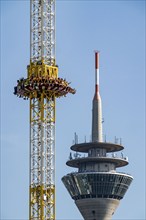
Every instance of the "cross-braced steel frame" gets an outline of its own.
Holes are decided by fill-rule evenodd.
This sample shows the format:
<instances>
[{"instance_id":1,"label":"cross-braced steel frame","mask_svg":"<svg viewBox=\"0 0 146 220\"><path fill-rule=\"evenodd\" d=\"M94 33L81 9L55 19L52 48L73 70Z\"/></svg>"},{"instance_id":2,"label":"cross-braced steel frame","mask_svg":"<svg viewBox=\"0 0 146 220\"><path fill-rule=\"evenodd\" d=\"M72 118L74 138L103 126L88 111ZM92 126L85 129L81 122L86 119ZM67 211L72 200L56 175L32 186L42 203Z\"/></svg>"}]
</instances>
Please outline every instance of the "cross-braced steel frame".
<instances>
[{"instance_id":1,"label":"cross-braced steel frame","mask_svg":"<svg viewBox=\"0 0 146 220\"><path fill-rule=\"evenodd\" d=\"M30 64L28 67L28 76L26 79L22 78L17 80L17 84L14 88L14 94L25 99L30 99L30 192L29 215L29 220L55 220L55 98L58 97L64 96L68 93L75 94L75 90L70 87L68 82L58 77L58 68L55 61L55 0L30 0Z\"/></svg>"},{"instance_id":2,"label":"cross-braced steel frame","mask_svg":"<svg viewBox=\"0 0 146 220\"><path fill-rule=\"evenodd\" d=\"M30 0L30 16L31 16L30 20L30 24L31 32L30 30L31 46L30 45L31 62L34 63L39 61L43 61L46 64L50 65L50 66L54 65L55 59L55 0Z\"/></svg>"},{"instance_id":3,"label":"cross-braced steel frame","mask_svg":"<svg viewBox=\"0 0 146 220\"><path fill-rule=\"evenodd\" d=\"M30 220L51 220L55 218L55 176L54 178L55 172L55 131L55 97L48 97L44 98L43 92L39 99L37 98L30 99L30 178L31 182L30 187Z\"/></svg>"},{"instance_id":4,"label":"cross-braced steel frame","mask_svg":"<svg viewBox=\"0 0 146 220\"><path fill-rule=\"evenodd\" d=\"M30 220L55 220L55 95L47 96L43 91L39 98L34 98L34 97L30 99ZM55 0L31 0L30 3L30 29L31 27L30 36L30 64L55 66ZM40 73L40 77L44 75L45 71L43 67ZM36 75L35 70L34 73L30 72L29 75Z\"/></svg>"}]
</instances>

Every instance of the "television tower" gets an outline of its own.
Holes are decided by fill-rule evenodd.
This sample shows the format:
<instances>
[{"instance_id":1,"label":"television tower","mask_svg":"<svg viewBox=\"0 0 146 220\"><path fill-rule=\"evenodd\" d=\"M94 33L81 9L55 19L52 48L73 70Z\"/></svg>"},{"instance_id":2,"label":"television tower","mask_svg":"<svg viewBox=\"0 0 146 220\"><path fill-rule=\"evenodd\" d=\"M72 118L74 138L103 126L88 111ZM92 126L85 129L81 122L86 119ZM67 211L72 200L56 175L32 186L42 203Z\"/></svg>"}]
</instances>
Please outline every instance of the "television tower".
<instances>
[{"instance_id":1,"label":"television tower","mask_svg":"<svg viewBox=\"0 0 146 220\"><path fill-rule=\"evenodd\" d=\"M104 142L102 132L102 111L101 100L99 92L99 53L97 50L95 53L95 92L93 100L92 121L92 142L86 143L77 143L75 140L75 144L71 146L71 150L75 151L74 158L70 152L70 157L66 164L71 167L78 168L78 172L73 172L66 175L62 178L64 184L78 208L80 212L85 220L110 220L115 211L118 206L120 201L124 196L127 190L133 179L131 175L124 173L117 172L116 168L122 167L128 165L128 160L121 152L121 157L119 157L114 153L125 149L121 144ZM82 156L82 153L87 153L87 156Z\"/></svg>"},{"instance_id":2,"label":"television tower","mask_svg":"<svg viewBox=\"0 0 146 220\"><path fill-rule=\"evenodd\" d=\"M58 66L56 65L55 52L55 0L30 0L30 63L27 68L28 73L27 78L22 78L17 80L17 84L14 88L14 94L25 99L30 99L30 172L30 189L29 212L29 220L55 220L55 99L59 97L64 96L68 93L74 94L75 90L71 88L66 80L58 77Z\"/></svg>"}]
</instances>

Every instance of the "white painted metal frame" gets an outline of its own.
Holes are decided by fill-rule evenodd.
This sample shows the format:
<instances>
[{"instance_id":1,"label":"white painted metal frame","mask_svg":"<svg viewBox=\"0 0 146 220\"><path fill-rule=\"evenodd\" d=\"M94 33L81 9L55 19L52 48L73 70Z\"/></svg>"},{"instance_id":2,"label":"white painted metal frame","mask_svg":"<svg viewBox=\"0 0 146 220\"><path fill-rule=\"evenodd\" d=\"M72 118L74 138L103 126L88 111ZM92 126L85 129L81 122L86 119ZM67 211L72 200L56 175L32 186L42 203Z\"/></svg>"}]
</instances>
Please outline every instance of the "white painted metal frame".
<instances>
[{"instance_id":1,"label":"white painted metal frame","mask_svg":"<svg viewBox=\"0 0 146 220\"><path fill-rule=\"evenodd\" d=\"M55 220L55 151L55 96L48 97L43 90L41 97L35 98L30 98L30 220ZM55 66L55 0L30 0L30 63L39 65L44 64L51 66Z\"/></svg>"},{"instance_id":2,"label":"white painted metal frame","mask_svg":"<svg viewBox=\"0 0 146 220\"><path fill-rule=\"evenodd\" d=\"M30 28L31 26L30 41L30 58L32 63L36 63L39 61L43 61L44 63L52 66L55 62L55 0L31 0L30 11L31 9Z\"/></svg>"},{"instance_id":3,"label":"white painted metal frame","mask_svg":"<svg viewBox=\"0 0 146 220\"><path fill-rule=\"evenodd\" d=\"M31 127L30 131L31 135L30 146L30 182L31 192L30 197L31 207L31 211L30 215L34 218L39 219L42 215L40 207L41 207L41 201L43 201L43 216L47 219L54 219L50 216L54 216L52 207L54 204L54 193L48 193L51 189L55 190L55 132L55 101L53 97L48 99L43 97L41 99L35 98L31 99L30 104L31 107L30 112L30 127ZM43 199L40 194L37 198L37 194L39 192L39 187L44 187L42 188L46 191L46 195L44 192L42 193ZM32 193L34 188L34 194ZM33 200L34 202L33 206L32 204Z\"/></svg>"}]
</instances>

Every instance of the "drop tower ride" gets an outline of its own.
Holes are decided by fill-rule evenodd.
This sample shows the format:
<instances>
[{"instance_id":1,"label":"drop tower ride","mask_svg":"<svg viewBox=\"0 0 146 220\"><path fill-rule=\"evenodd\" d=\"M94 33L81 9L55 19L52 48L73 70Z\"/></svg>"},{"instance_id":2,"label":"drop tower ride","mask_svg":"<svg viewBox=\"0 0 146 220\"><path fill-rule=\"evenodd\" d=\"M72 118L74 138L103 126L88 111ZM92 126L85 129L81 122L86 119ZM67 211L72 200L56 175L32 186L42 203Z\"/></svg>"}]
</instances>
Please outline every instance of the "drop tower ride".
<instances>
[{"instance_id":1,"label":"drop tower ride","mask_svg":"<svg viewBox=\"0 0 146 220\"><path fill-rule=\"evenodd\" d=\"M70 173L63 177L62 180L64 184L71 196L79 210L85 220L110 220L121 200L124 196L133 179L131 175L124 173L117 172L116 168L122 167L128 165L128 160L121 152L121 157L116 156L115 152L121 151L125 148L121 144L104 142L103 140L102 127L102 106L101 99L99 91L99 53L97 50L95 53L95 92L93 100L92 117L92 141L88 143L75 143L72 147L71 145L71 150L76 151L74 159L70 154L70 157L66 164L71 167L79 169L77 170L79 171ZM82 153L87 154L87 156L81 156Z\"/></svg>"},{"instance_id":2,"label":"drop tower ride","mask_svg":"<svg viewBox=\"0 0 146 220\"><path fill-rule=\"evenodd\" d=\"M55 220L55 102L56 98L64 96L68 93L74 94L75 90L71 88L66 80L58 77L58 66L56 65L55 50L55 0L30 0L30 63L27 68L28 73L27 78L21 78L17 80L17 84L14 88L14 94L21 98L30 100L30 177L29 216L29 220Z\"/></svg>"}]
</instances>

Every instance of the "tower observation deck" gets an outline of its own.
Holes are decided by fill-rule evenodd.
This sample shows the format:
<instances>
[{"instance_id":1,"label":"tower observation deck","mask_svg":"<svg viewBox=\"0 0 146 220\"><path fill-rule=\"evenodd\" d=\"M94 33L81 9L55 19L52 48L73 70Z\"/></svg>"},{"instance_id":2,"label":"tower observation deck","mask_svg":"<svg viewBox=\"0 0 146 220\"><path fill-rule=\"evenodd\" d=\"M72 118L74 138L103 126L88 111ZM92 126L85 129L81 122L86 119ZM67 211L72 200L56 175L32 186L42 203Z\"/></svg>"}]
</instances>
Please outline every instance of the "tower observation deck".
<instances>
[{"instance_id":1,"label":"tower observation deck","mask_svg":"<svg viewBox=\"0 0 146 220\"><path fill-rule=\"evenodd\" d=\"M102 135L102 111L101 100L99 92L99 53L97 50L95 53L95 94L93 99L92 120L92 141L87 143L75 143L72 147L71 145L71 150L76 152L74 159L71 154L70 157L66 164L71 167L79 169L77 170L79 171L70 173L64 176L62 180L64 184L78 208L80 212L85 220L110 220L121 200L124 196L133 179L131 175L124 173L117 172L116 169L124 166L128 165L128 158L123 156L123 152L119 157L115 154L125 148L121 144L104 142ZM81 156L83 152L85 156Z\"/></svg>"}]
</instances>

